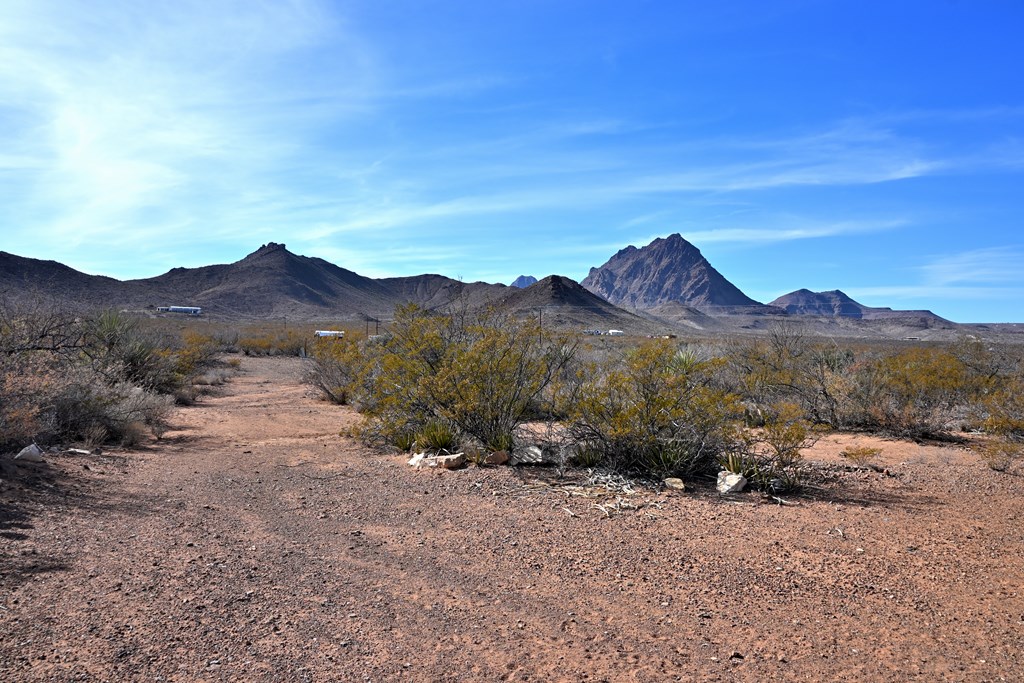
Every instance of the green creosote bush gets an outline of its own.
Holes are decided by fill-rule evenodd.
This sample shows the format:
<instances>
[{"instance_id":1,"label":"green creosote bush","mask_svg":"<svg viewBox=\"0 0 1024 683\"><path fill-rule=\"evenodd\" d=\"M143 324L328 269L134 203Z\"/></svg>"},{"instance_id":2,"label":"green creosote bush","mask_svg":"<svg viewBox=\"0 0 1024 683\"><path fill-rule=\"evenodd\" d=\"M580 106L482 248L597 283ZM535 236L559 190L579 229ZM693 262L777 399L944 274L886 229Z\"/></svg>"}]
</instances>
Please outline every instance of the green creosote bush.
<instances>
[{"instance_id":1,"label":"green creosote bush","mask_svg":"<svg viewBox=\"0 0 1024 683\"><path fill-rule=\"evenodd\" d=\"M510 450L515 443L516 430L527 418L563 366L571 360L576 347L559 336L541 330L536 322L518 320L490 311L472 313L457 309L445 314L428 313L412 305L399 308L386 338L359 346L351 368L354 399L365 415L364 438L393 445L400 434L419 431L426 425L441 419L489 450Z\"/></svg>"},{"instance_id":2,"label":"green creosote bush","mask_svg":"<svg viewBox=\"0 0 1024 683\"><path fill-rule=\"evenodd\" d=\"M364 353L360 346L366 341L355 337L315 339L308 349L308 357L305 381L316 389L324 399L339 405L349 404L350 396L357 389Z\"/></svg>"},{"instance_id":3,"label":"green creosote bush","mask_svg":"<svg viewBox=\"0 0 1024 683\"><path fill-rule=\"evenodd\" d=\"M764 423L761 428L744 430L734 448L717 459L719 466L726 471L743 475L755 489L778 493L797 490L801 487L805 474L802 450L811 446L817 441L820 430L814 428L805 418L802 408L794 403L782 402L768 408L763 412Z\"/></svg>"},{"instance_id":4,"label":"green creosote bush","mask_svg":"<svg viewBox=\"0 0 1024 683\"><path fill-rule=\"evenodd\" d=\"M33 440L42 443L78 441L94 447L111 441L136 446L148 430L158 437L166 432L174 393L190 385L179 367L191 344L186 336L183 344L166 343L155 331L144 326L144 320L120 312L106 311L90 316L65 311L51 300L38 299L27 304L0 300L0 446L17 445ZM206 351L189 361L190 367L199 369L213 357Z\"/></svg>"},{"instance_id":5,"label":"green creosote bush","mask_svg":"<svg viewBox=\"0 0 1024 683\"><path fill-rule=\"evenodd\" d=\"M873 462L881 453L881 449L876 447L858 446L848 448L840 452L840 456L849 460L855 464L862 467L870 466Z\"/></svg>"},{"instance_id":6,"label":"green creosote bush","mask_svg":"<svg viewBox=\"0 0 1024 683\"><path fill-rule=\"evenodd\" d=\"M588 451L597 451L592 457L617 470L659 475L684 474L711 470L721 454L730 448L737 438L736 421L742 412L736 396L713 385L711 380L718 363L712 361L679 361L676 345L666 340L653 340L627 351L623 357L580 370L579 385L571 392L563 409L568 417L569 431L576 443L585 444Z\"/></svg>"}]
</instances>

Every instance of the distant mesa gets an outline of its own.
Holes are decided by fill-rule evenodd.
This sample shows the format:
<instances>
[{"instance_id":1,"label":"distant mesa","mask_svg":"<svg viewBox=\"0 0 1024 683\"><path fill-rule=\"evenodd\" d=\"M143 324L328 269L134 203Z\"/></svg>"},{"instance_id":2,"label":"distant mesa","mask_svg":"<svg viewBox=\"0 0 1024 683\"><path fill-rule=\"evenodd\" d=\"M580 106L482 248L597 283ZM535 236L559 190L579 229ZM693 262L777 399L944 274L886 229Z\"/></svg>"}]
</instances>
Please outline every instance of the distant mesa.
<instances>
[{"instance_id":1,"label":"distant mesa","mask_svg":"<svg viewBox=\"0 0 1024 683\"><path fill-rule=\"evenodd\" d=\"M866 307L851 298L840 290L835 290L820 292L814 292L807 289L801 289L784 295L772 301L770 305L781 308L790 314L799 315L838 316L857 318L863 318Z\"/></svg>"},{"instance_id":2,"label":"distant mesa","mask_svg":"<svg viewBox=\"0 0 1024 683\"><path fill-rule=\"evenodd\" d=\"M801 289L781 296L768 305L780 308L790 315L805 316L840 317L867 320L882 320L899 321L923 327L950 326L955 324L927 310L897 310L887 307L870 307L857 302L840 290L814 292L807 289Z\"/></svg>"},{"instance_id":3,"label":"distant mesa","mask_svg":"<svg viewBox=\"0 0 1024 683\"><path fill-rule=\"evenodd\" d=\"M747 296L712 267L698 249L677 233L665 238L659 238L642 248L629 246L619 251L600 267L591 269L589 275L580 283L583 287L614 304L628 309L649 310L671 303L677 303L707 313L758 312L763 314L772 310Z\"/></svg>"},{"instance_id":4,"label":"distant mesa","mask_svg":"<svg viewBox=\"0 0 1024 683\"><path fill-rule=\"evenodd\" d=\"M526 275L521 275L513 281L510 286L522 289L534 284L538 281L534 276Z\"/></svg>"}]
</instances>

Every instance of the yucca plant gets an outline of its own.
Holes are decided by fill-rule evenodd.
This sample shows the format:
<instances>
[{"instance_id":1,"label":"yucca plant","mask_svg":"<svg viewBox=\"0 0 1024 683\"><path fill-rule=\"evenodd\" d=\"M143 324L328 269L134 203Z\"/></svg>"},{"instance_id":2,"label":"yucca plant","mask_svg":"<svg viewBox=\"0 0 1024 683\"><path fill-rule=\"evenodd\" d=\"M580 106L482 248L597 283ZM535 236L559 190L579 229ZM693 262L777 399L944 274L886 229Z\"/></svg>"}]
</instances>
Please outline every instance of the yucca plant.
<instances>
[{"instance_id":1,"label":"yucca plant","mask_svg":"<svg viewBox=\"0 0 1024 683\"><path fill-rule=\"evenodd\" d=\"M418 448L435 452L445 451L452 452L456 449L460 436L458 429L448 421L440 420L434 420L426 424L416 433L415 442Z\"/></svg>"}]
</instances>

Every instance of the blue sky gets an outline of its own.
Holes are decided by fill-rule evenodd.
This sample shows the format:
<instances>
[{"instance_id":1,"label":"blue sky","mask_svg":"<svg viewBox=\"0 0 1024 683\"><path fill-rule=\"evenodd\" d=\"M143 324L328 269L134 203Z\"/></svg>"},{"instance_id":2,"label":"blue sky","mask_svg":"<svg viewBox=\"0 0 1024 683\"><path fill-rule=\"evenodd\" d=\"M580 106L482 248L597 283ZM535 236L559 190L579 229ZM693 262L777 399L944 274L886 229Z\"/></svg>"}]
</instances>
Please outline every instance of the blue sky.
<instances>
[{"instance_id":1,"label":"blue sky","mask_svg":"<svg viewBox=\"0 0 1024 683\"><path fill-rule=\"evenodd\" d=\"M528 0L510 2L250 0L80 1L4 0L0 16L0 249L124 279L157 275L171 268L235 261L270 240L372 277L438 272L461 279L509 282L519 274L584 276L620 248L678 232L695 244L726 277L761 302L798 288L842 289L865 304L931 310L958 321L1024 321L1024 41L1024 3L1014 0L693 2Z\"/></svg>"}]
</instances>

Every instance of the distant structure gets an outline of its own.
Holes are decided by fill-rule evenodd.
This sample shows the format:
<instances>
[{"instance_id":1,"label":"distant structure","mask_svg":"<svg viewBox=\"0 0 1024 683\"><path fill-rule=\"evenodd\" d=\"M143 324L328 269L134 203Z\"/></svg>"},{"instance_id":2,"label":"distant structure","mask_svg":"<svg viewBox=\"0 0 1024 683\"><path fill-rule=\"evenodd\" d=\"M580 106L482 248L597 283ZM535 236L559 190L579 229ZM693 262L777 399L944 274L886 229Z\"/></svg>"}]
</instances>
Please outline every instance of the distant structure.
<instances>
[{"instance_id":1,"label":"distant structure","mask_svg":"<svg viewBox=\"0 0 1024 683\"><path fill-rule=\"evenodd\" d=\"M605 334L608 336L623 336L624 334L623 330L609 329Z\"/></svg>"},{"instance_id":2,"label":"distant structure","mask_svg":"<svg viewBox=\"0 0 1024 683\"><path fill-rule=\"evenodd\" d=\"M317 330L313 333L315 337L330 338L340 338L344 337L345 333L344 331L332 330Z\"/></svg>"},{"instance_id":3,"label":"distant structure","mask_svg":"<svg viewBox=\"0 0 1024 683\"><path fill-rule=\"evenodd\" d=\"M202 315L202 307L178 306L167 306L165 307L158 307L158 312L171 313L175 313L191 315Z\"/></svg>"}]
</instances>

